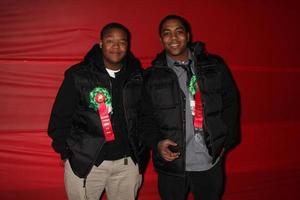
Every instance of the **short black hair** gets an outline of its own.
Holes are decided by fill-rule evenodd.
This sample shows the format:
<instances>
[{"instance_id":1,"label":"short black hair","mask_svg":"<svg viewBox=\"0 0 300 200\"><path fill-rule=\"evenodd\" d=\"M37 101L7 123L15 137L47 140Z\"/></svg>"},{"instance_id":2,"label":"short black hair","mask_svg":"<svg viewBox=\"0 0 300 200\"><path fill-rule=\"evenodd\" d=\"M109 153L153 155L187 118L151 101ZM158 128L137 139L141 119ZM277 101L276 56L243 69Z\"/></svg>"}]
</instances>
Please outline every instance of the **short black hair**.
<instances>
[{"instance_id":1,"label":"short black hair","mask_svg":"<svg viewBox=\"0 0 300 200\"><path fill-rule=\"evenodd\" d=\"M118 29L122 31L126 34L127 41L130 42L131 36L130 31L123 25L119 23L113 22L108 24L103 27L100 33L100 39L104 39L102 38L109 33L112 29Z\"/></svg>"},{"instance_id":2,"label":"short black hair","mask_svg":"<svg viewBox=\"0 0 300 200\"><path fill-rule=\"evenodd\" d=\"M159 36L161 36L161 34L163 26L166 22L166 21L171 20L176 20L180 21L180 22L182 25L185 31L191 35L191 27L188 21L184 18L180 16L172 14L173 15L169 15L164 18L160 21L159 28Z\"/></svg>"}]
</instances>

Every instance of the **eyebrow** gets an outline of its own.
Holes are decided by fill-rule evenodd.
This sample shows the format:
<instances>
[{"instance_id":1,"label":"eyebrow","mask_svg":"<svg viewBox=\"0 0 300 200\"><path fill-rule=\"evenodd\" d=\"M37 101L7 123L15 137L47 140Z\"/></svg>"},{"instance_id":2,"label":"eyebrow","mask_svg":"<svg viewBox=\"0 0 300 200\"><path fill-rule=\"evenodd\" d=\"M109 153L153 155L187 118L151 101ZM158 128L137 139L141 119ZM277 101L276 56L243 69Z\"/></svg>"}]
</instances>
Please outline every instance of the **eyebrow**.
<instances>
[{"instance_id":1,"label":"eyebrow","mask_svg":"<svg viewBox=\"0 0 300 200\"><path fill-rule=\"evenodd\" d=\"M178 27L174 30L184 30L185 31L184 27L180 27L182 26ZM170 31L170 29L166 28L164 28L164 30L163 28L161 32Z\"/></svg>"},{"instance_id":2,"label":"eyebrow","mask_svg":"<svg viewBox=\"0 0 300 200\"><path fill-rule=\"evenodd\" d=\"M111 35L107 35L102 38L104 39L109 38L113 38L113 36ZM125 37L120 39L121 40L123 40L127 41L127 38Z\"/></svg>"}]
</instances>

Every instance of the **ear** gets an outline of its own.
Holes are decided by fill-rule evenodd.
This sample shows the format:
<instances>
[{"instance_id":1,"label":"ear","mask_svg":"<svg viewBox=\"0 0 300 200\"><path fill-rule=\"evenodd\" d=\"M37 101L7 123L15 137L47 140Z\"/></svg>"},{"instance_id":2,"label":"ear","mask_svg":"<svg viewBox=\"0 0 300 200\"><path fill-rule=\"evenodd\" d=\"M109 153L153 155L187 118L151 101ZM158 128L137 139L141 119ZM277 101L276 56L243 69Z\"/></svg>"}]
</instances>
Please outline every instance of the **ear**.
<instances>
[{"instance_id":1,"label":"ear","mask_svg":"<svg viewBox=\"0 0 300 200\"><path fill-rule=\"evenodd\" d=\"M187 33L187 42L190 42L190 35L191 34Z\"/></svg>"},{"instance_id":2,"label":"ear","mask_svg":"<svg viewBox=\"0 0 300 200\"><path fill-rule=\"evenodd\" d=\"M100 48L102 48L102 40L100 40L99 45Z\"/></svg>"}]
</instances>

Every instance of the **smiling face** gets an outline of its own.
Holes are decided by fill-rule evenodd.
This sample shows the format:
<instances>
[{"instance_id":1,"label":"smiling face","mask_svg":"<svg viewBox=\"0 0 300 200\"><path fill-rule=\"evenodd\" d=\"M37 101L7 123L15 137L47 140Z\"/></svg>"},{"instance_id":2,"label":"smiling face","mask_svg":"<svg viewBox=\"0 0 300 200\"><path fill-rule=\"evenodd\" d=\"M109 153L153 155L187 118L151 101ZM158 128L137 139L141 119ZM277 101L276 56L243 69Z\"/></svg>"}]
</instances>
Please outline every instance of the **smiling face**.
<instances>
[{"instance_id":1,"label":"smiling face","mask_svg":"<svg viewBox=\"0 0 300 200\"><path fill-rule=\"evenodd\" d=\"M104 35L100 42L100 46L102 46L103 58L104 63L106 68L114 70L118 70L122 67L122 63L121 63L123 59L126 55L128 47L128 41L126 33L122 30L117 28L112 28Z\"/></svg>"},{"instance_id":2,"label":"smiling face","mask_svg":"<svg viewBox=\"0 0 300 200\"><path fill-rule=\"evenodd\" d=\"M180 21L177 19L170 19L163 23L161 31L160 34L160 39L163 46L169 56L175 60L180 61L186 61L188 58L188 52L187 45L189 41L189 34L184 28Z\"/></svg>"}]
</instances>

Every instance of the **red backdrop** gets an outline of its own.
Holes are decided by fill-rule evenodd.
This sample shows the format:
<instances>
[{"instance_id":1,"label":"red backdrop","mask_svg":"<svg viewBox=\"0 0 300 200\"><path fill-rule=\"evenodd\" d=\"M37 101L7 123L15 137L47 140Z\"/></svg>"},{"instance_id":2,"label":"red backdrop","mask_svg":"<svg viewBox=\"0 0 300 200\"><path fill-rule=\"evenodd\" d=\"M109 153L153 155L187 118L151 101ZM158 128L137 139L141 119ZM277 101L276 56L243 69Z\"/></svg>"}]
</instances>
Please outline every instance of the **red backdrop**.
<instances>
[{"instance_id":1,"label":"red backdrop","mask_svg":"<svg viewBox=\"0 0 300 200\"><path fill-rule=\"evenodd\" d=\"M298 83L300 76L300 38L300 32L298 16L300 3L296 0L274 1L264 1L256 0L248 1L230 0L226 1L216 0L209 1L199 0L148 1L92 0L37 1L33 0L0 0L0 184L0 199L66 199L63 187L63 168L59 163L59 158L50 147L50 140L47 136L46 130L52 104L66 68L82 59L85 53L97 42L100 28L109 22L116 21L125 24L132 32L132 49L141 60L144 67L148 66L151 60L161 48L157 32L158 22L166 15L173 13L183 16L192 24L194 39L205 41L210 52L222 55L229 65L240 89L242 106L242 127L241 144L227 156L227 176L224 200L257 199L300 199L300 194L296 192L300 185L300 160L298 145L300 138L300 105L299 101L300 91ZM159 200L156 188L156 175L150 163L147 171L139 199L144 200Z\"/></svg>"}]
</instances>

